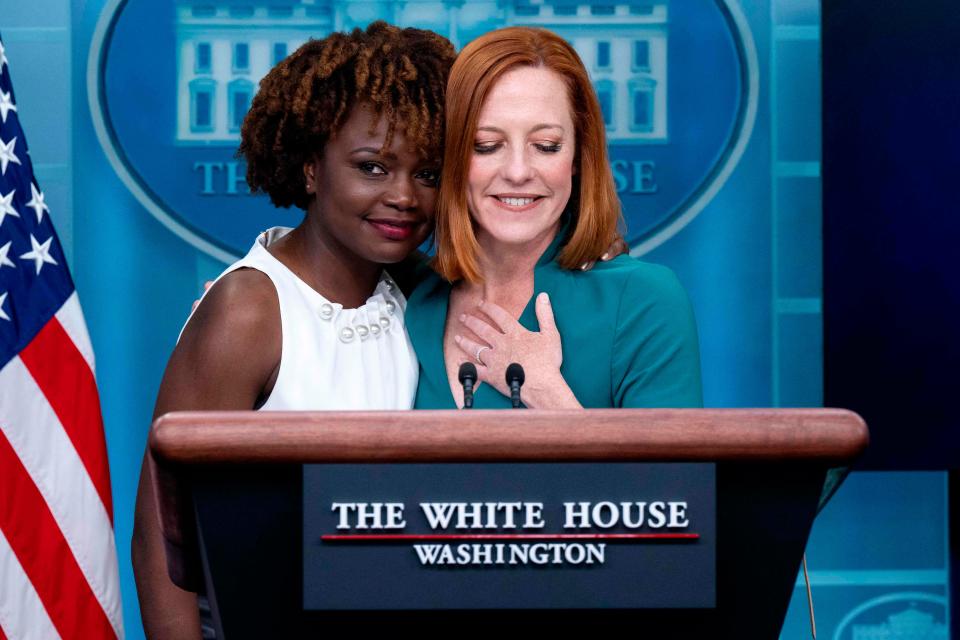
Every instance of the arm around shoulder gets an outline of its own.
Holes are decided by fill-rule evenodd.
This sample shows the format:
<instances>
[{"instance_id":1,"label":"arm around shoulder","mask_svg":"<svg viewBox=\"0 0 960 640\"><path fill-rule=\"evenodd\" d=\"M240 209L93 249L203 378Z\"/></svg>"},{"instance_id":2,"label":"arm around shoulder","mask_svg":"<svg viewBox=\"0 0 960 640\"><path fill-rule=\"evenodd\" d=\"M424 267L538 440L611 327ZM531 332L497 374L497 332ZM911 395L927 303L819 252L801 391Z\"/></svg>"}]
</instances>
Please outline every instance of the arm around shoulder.
<instances>
[{"instance_id":1,"label":"arm around shoulder","mask_svg":"<svg viewBox=\"0 0 960 640\"><path fill-rule=\"evenodd\" d=\"M211 289L186 326L165 371L155 409L154 418L171 411L182 410L252 409L275 379L280 360L282 340L277 293L268 277L258 271L242 270L226 275ZM146 638L201 638L196 595L175 586L168 577L163 541L149 466L149 451L144 457L137 495L131 552Z\"/></svg>"},{"instance_id":2,"label":"arm around shoulder","mask_svg":"<svg viewBox=\"0 0 960 640\"><path fill-rule=\"evenodd\" d=\"M635 408L694 408L702 406L702 395L698 335L691 303L684 289L671 270L657 265L639 263L625 281L617 314L612 363L613 394L615 406Z\"/></svg>"}]
</instances>

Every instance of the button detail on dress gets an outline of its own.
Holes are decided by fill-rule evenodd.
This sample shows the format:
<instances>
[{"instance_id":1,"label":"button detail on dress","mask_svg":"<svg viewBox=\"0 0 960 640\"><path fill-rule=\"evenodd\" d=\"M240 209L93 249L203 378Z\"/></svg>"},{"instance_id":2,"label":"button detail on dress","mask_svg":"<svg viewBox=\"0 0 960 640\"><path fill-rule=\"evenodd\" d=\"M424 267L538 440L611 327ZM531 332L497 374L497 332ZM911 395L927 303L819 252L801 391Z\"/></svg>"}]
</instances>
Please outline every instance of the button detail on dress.
<instances>
[{"instance_id":1,"label":"button detail on dress","mask_svg":"<svg viewBox=\"0 0 960 640\"><path fill-rule=\"evenodd\" d=\"M369 328L370 332L374 337L378 337L381 333L381 328L378 324L374 323L375 324L371 324Z\"/></svg>"},{"instance_id":2,"label":"button detail on dress","mask_svg":"<svg viewBox=\"0 0 960 640\"><path fill-rule=\"evenodd\" d=\"M333 317L334 309L332 305L328 303L325 303L321 305L318 313L321 318L327 320L331 319Z\"/></svg>"},{"instance_id":3,"label":"button detail on dress","mask_svg":"<svg viewBox=\"0 0 960 640\"><path fill-rule=\"evenodd\" d=\"M396 303L393 302L388 300L385 305L386 309L389 314L394 314L396 307Z\"/></svg>"},{"instance_id":4,"label":"button detail on dress","mask_svg":"<svg viewBox=\"0 0 960 640\"><path fill-rule=\"evenodd\" d=\"M355 333L353 329L349 327L344 327L340 332L340 340L345 343L351 342L355 338Z\"/></svg>"},{"instance_id":5,"label":"button detail on dress","mask_svg":"<svg viewBox=\"0 0 960 640\"><path fill-rule=\"evenodd\" d=\"M386 317L387 316L383 316L379 318L379 323L381 327L385 330L389 328L391 322L390 318Z\"/></svg>"},{"instance_id":6,"label":"button detail on dress","mask_svg":"<svg viewBox=\"0 0 960 640\"><path fill-rule=\"evenodd\" d=\"M367 326L362 324L355 325L356 334L362 339L366 339L369 334L369 330Z\"/></svg>"}]
</instances>

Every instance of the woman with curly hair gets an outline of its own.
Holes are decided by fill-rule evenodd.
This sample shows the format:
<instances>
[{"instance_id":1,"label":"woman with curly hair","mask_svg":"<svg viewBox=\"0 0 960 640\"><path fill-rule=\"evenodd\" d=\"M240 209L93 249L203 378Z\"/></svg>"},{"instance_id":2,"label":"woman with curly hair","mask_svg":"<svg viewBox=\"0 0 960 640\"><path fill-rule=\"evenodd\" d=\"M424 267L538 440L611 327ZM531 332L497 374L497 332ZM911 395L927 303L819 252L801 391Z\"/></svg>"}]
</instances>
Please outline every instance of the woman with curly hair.
<instances>
[{"instance_id":1,"label":"woman with curly hair","mask_svg":"<svg viewBox=\"0 0 960 640\"><path fill-rule=\"evenodd\" d=\"M248 163L247 180L252 190L266 193L275 206L303 208L306 216L295 229L272 228L259 237L248 254L221 274L186 324L163 377L154 416L177 410L282 409L410 409L416 392L418 364L404 326L405 299L382 265L400 262L419 246L431 231L440 165L445 84L455 53L448 40L430 31L397 28L378 21L367 28L308 42L266 75L242 125L240 151ZM197 595L177 588L168 578L150 475L144 463L137 498L132 553L145 632L149 638L200 638Z\"/></svg>"}]
</instances>

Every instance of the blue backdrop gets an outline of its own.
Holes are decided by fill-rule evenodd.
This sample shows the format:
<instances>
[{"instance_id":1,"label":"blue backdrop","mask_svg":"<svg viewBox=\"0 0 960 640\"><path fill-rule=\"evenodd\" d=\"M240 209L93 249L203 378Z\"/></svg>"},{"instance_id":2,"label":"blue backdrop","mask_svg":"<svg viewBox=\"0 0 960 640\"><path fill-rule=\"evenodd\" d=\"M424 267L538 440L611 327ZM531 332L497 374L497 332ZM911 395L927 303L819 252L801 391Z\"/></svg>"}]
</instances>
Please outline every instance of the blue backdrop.
<instances>
[{"instance_id":1,"label":"blue backdrop","mask_svg":"<svg viewBox=\"0 0 960 640\"><path fill-rule=\"evenodd\" d=\"M608 91L612 154L630 224L629 237L646 259L672 266L692 296L700 331L707 406L819 406L822 402L819 6L813 0L751 0L724 2L680 2L582 6L571 35L595 77L598 92ZM3 34L33 160L80 292L95 350L111 466L126 627L130 638L142 637L128 553L136 484L154 399L163 367L200 286L223 268L222 258L246 244L257 229L296 218L257 199L229 192L231 105L242 104L243 82L224 87L219 104L225 124L206 127L196 101L206 85L182 71L197 68L195 35L178 16L200 3L97 0L36 0L30 3L4 3ZM905 619L946 634L945 478L939 473L866 473L853 475L818 521L808 550L821 637L852 638L855 630L890 630ZM441 30L464 44L475 33L506 23L534 23L533 3L467 3L460 14L439 19L422 2L357 4L352 13L314 15L334 29L385 17ZM594 21L603 21L610 5L650 43L646 52L611 44L606 65ZM795 597L782 637L809 637L805 598ZM281 19L287 2L250 2ZM250 67L263 56L251 42ZM96 30L112 23L115 41ZM205 171L210 171L212 193L205 193ZM203 162L222 163L220 169L204 169ZM197 212L209 202L210 216Z\"/></svg>"}]
</instances>

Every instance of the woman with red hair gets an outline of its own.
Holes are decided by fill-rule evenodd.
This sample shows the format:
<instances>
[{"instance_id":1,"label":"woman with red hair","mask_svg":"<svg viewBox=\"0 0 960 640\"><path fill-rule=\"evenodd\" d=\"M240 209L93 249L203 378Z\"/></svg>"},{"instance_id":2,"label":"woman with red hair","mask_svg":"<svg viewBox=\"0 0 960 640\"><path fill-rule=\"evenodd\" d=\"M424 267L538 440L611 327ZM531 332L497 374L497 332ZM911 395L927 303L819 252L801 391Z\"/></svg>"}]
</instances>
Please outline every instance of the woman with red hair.
<instances>
[{"instance_id":1,"label":"woman with red hair","mask_svg":"<svg viewBox=\"0 0 960 640\"><path fill-rule=\"evenodd\" d=\"M559 36L543 29L514 27L486 33L466 46L452 66L446 94L446 142L436 225L435 272L411 294L406 323L420 362L417 408L451 408L464 405L458 371L461 362L474 362L482 383L475 396L475 408L510 407L510 393L503 373L515 361L525 368L524 403L531 408L609 407L694 407L702 405L697 334L690 303L676 277L667 269L622 255L585 272L576 266L603 252L622 217L608 160L601 109L585 69L573 48Z\"/></svg>"}]
</instances>

